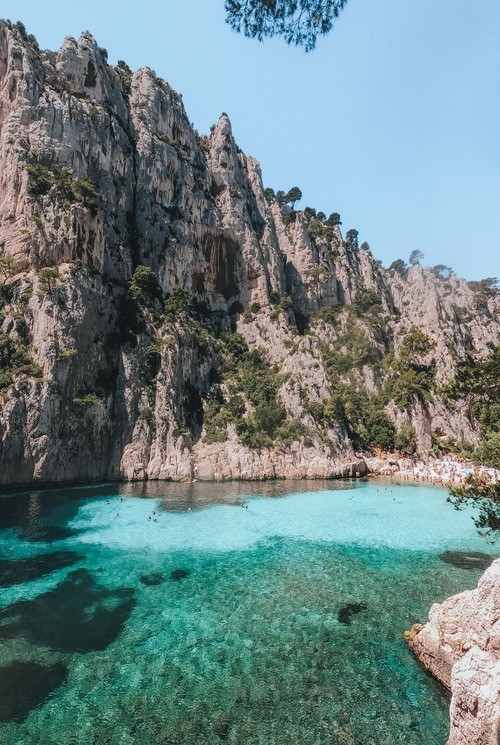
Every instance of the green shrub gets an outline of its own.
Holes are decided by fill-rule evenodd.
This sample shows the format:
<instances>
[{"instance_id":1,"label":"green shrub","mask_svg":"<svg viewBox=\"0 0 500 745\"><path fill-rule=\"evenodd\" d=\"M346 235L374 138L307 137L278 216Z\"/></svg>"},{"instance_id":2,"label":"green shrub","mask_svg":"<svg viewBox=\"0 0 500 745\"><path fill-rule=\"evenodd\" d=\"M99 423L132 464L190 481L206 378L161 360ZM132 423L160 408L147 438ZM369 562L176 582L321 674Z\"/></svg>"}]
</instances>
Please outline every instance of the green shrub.
<instances>
[{"instance_id":1,"label":"green shrub","mask_svg":"<svg viewBox=\"0 0 500 745\"><path fill-rule=\"evenodd\" d=\"M58 358L61 360L68 360L78 355L78 350L75 348L70 348L59 353Z\"/></svg>"},{"instance_id":2,"label":"green shrub","mask_svg":"<svg viewBox=\"0 0 500 745\"><path fill-rule=\"evenodd\" d=\"M25 167L29 177L28 182L28 191L31 195L38 196L43 196L52 188L53 182L51 171L48 167L38 163L26 164Z\"/></svg>"},{"instance_id":3,"label":"green shrub","mask_svg":"<svg viewBox=\"0 0 500 745\"><path fill-rule=\"evenodd\" d=\"M79 397L74 397L71 402L77 407L85 408L89 408L95 406L99 406L101 403L101 399L94 393L89 393Z\"/></svg>"},{"instance_id":4,"label":"green shrub","mask_svg":"<svg viewBox=\"0 0 500 745\"><path fill-rule=\"evenodd\" d=\"M405 453L412 454L416 452L417 446L417 434L415 428L409 424L403 424L396 435L394 444L397 449Z\"/></svg>"},{"instance_id":5,"label":"green shrub","mask_svg":"<svg viewBox=\"0 0 500 745\"><path fill-rule=\"evenodd\" d=\"M139 265L135 270L132 278L129 282L127 288L129 297L136 302L139 307L144 308L155 308L155 301L163 301L163 292L157 280L156 276L150 267Z\"/></svg>"},{"instance_id":6,"label":"green shrub","mask_svg":"<svg viewBox=\"0 0 500 745\"><path fill-rule=\"evenodd\" d=\"M41 377L43 373L40 367L30 357L27 349L20 340L16 340L4 333L0 333L0 389L8 388L13 382L15 376L23 376L31 378L37 378Z\"/></svg>"},{"instance_id":7,"label":"green shrub","mask_svg":"<svg viewBox=\"0 0 500 745\"><path fill-rule=\"evenodd\" d=\"M164 303L166 319L173 321L177 319L180 314L188 312L188 291L176 285L173 289L171 294Z\"/></svg>"},{"instance_id":8,"label":"green shrub","mask_svg":"<svg viewBox=\"0 0 500 745\"><path fill-rule=\"evenodd\" d=\"M154 423L154 409L150 406L144 406L139 413L138 417L138 421L142 421L146 423L151 427Z\"/></svg>"},{"instance_id":9,"label":"green shrub","mask_svg":"<svg viewBox=\"0 0 500 745\"><path fill-rule=\"evenodd\" d=\"M382 311L382 305L380 297L374 290L366 289L358 289L355 296L354 303L356 313L361 316L368 313L377 313Z\"/></svg>"},{"instance_id":10,"label":"green shrub","mask_svg":"<svg viewBox=\"0 0 500 745\"><path fill-rule=\"evenodd\" d=\"M94 204L99 198L99 193L91 179L87 177L83 178L79 178L74 181L72 185L72 191L76 199L84 203L85 205L90 206Z\"/></svg>"},{"instance_id":11,"label":"green shrub","mask_svg":"<svg viewBox=\"0 0 500 745\"><path fill-rule=\"evenodd\" d=\"M5 280L14 274L16 270L16 265L15 260L11 256L0 253L0 274L3 278Z\"/></svg>"},{"instance_id":12,"label":"green shrub","mask_svg":"<svg viewBox=\"0 0 500 745\"><path fill-rule=\"evenodd\" d=\"M57 287L60 277L59 269L56 267L44 267L37 274L40 290L43 293L52 293Z\"/></svg>"}]
</instances>

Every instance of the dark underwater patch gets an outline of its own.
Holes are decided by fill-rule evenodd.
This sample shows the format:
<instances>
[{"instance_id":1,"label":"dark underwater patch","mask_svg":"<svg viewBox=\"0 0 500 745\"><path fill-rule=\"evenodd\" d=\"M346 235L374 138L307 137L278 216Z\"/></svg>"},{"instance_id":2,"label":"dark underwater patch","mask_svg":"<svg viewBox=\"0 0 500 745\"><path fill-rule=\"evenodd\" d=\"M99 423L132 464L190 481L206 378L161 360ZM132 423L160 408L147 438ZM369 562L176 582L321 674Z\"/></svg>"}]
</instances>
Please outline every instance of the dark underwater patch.
<instances>
[{"instance_id":1,"label":"dark underwater patch","mask_svg":"<svg viewBox=\"0 0 500 745\"><path fill-rule=\"evenodd\" d=\"M31 581L38 579L56 570L70 566L78 562L82 557L75 552L69 551L59 551L27 558L19 559L0 559L0 587L6 587Z\"/></svg>"},{"instance_id":2,"label":"dark underwater patch","mask_svg":"<svg viewBox=\"0 0 500 745\"><path fill-rule=\"evenodd\" d=\"M71 572L66 579L54 589L31 600L19 601L0 611L0 638L23 637L34 644L49 647L55 650L84 653L93 650L103 650L120 634L135 604L133 589L123 588L110 590L97 584L89 572L83 568Z\"/></svg>"},{"instance_id":3,"label":"dark underwater patch","mask_svg":"<svg viewBox=\"0 0 500 745\"><path fill-rule=\"evenodd\" d=\"M141 583L147 586L156 586L160 584L164 581L164 576L159 573L152 573L148 574L144 574L140 576Z\"/></svg>"},{"instance_id":4,"label":"dark underwater patch","mask_svg":"<svg viewBox=\"0 0 500 745\"><path fill-rule=\"evenodd\" d=\"M170 575L170 579L173 581L179 581L189 576L190 572L188 569L184 569L180 568L181 569L176 569L171 572Z\"/></svg>"},{"instance_id":5,"label":"dark underwater patch","mask_svg":"<svg viewBox=\"0 0 500 745\"><path fill-rule=\"evenodd\" d=\"M32 543L39 542L51 543L52 542L59 541L79 535L82 531L56 526L43 526L36 524L23 530L19 537Z\"/></svg>"},{"instance_id":6,"label":"dark underwater patch","mask_svg":"<svg viewBox=\"0 0 500 745\"><path fill-rule=\"evenodd\" d=\"M439 554L439 557L442 561L462 569L479 570L483 571L490 566L495 557L485 553L473 551L468 552L454 551L447 551Z\"/></svg>"},{"instance_id":7,"label":"dark underwater patch","mask_svg":"<svg viewBox=\"0 0 500 745\"><path fill-rule=\"evenodd\" d=\"M363 611L367 609L367 605L363 603L349 603L344 606L340 609L337 617L339 622L345 625L350 625L352 616Z\"/></svg>"},{"instance_id":8,"label":"dark underwater patch","mask_svg":"<svg viewBox=\"0 0 500 745\"><path fill-rule=\"evenodd\" d=\"M31 711L45 701L49 695L65 681L68 671L65 665L60 662L50 666L45 666L35 662L15 660L0 668L0 722L7 722L11 721L20 722L24 720Z\"/></svg>"}]
</instances>

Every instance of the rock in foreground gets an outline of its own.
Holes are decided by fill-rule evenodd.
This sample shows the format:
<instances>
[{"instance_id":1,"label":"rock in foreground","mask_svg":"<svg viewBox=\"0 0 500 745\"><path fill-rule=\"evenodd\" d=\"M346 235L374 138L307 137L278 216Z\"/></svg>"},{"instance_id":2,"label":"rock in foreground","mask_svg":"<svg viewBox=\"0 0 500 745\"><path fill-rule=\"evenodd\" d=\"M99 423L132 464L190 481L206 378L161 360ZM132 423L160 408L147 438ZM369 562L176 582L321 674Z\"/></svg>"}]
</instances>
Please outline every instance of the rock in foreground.
<instances>
[{"instance_id":1,"label":"rock in foreground","mask_svg":"<svg viewBox=\"0 0 500 745\"><path fill-rule=\"evenodd\" d=\"M450 735L447 745L498 745L500 734L500 558L485 571L476 589L450 597L441 604L434 604L430 609L428 622L423 626L417 623L405 636L406 640L414 653L424 666L451 691L450 718Z\"/></svg>"}]
</instances>

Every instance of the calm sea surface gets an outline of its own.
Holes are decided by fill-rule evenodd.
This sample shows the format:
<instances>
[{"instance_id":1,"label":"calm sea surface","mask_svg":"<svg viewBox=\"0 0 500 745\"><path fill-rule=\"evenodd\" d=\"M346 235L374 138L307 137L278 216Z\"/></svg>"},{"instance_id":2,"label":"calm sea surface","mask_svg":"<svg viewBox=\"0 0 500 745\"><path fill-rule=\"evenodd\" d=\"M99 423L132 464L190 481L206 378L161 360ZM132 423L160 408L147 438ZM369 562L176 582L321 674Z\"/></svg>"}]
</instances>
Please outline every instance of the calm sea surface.
<instances>
[{"instance_id":1,"label":"calm sea surface","mask_svg":"<svg viewBox=\"0 0 500 745\"><path fill-rule=\"evenodd\" d=\"M444 745L448 732L447 694L415 663L401 636L415 621L425 621L430 604L475 585L489 557L500 555L500 543L489 543L477 534L469 512L456 512L446 501L446 490L425 485L401 486L385 482L344 481L256 484L182 484L112 485L25 491L0 495L0 743L7 745L218 745Z\"/></svg>"}]
</instances>

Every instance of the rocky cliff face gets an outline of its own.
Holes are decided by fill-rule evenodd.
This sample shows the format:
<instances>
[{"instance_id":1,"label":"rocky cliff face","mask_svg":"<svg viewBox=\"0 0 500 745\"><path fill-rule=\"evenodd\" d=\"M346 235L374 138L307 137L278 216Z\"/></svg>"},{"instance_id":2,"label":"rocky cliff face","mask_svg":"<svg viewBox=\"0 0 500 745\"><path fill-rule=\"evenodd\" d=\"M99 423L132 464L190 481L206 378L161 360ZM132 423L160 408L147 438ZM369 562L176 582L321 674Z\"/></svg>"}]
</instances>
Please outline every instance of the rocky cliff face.
<instances>
[{"instance_id":1,"label":"rocky cliff face","mask_svg":"<svg viewBox=\"0 0 500 745\"><path fill-rule=\"evenodd\" d=\"M424 665L451 691L450 721L451 725L448 745L497 745L500 729L500 561L496 560L485 572L476 589L459 594L431 607L428 623L424 626L416 624L406 636L411 648Z\"/></svg>"},{"instance_id":2,"label":"rocky cliff face","mask_svg":"<svg viewBox=\"0 0 500 745\"><path fill-rule=\"evenodd\" d=\"M453 373L456 361L469 350L484 352L499 339L499 292L479 296L465 281L416 265L403 271L382 269L369 250L342 236L340 228L265 197L259 164L238 149L225 113L208 136L200 136L191 127L180 96L146 67L132 74L124 62L113 68L88 32L77 41L68 37L58 52L41 51L22 29L0 22L0 274L0 485L97 479L325 477L363 473L366 466L357 454L377 426L414 434L414 447L425 453L441 438L478 442L478 427L464 403L448 407L435 389ZM408 368L427 377L426 390L402 384ZM426 337L410 361L404 343L417 329ZM360 404L367 404L368 415L359 416Z\"/></svg>"}]
</instances>

